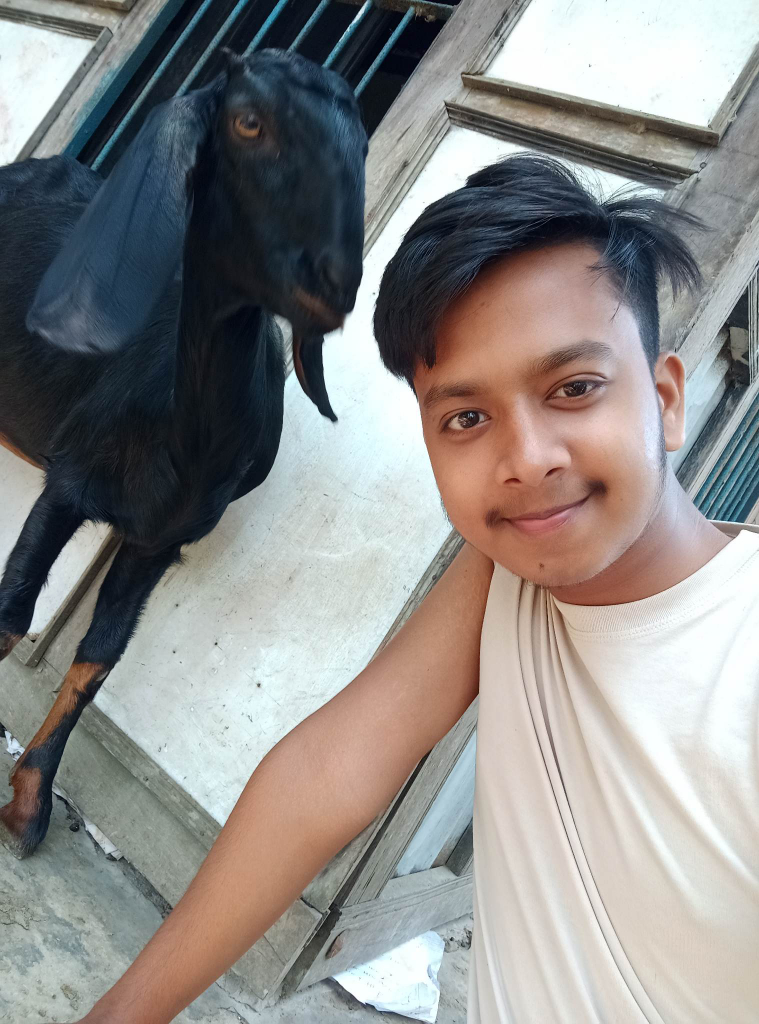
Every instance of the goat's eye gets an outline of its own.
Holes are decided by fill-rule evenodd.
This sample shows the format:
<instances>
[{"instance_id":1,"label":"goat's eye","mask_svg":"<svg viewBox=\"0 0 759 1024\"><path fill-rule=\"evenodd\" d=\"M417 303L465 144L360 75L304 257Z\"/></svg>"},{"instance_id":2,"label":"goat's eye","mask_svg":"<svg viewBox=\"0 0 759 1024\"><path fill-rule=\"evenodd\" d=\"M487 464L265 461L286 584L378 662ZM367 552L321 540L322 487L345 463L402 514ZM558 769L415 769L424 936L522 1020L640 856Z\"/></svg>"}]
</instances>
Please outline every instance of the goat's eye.
<instances>
[{"instance_id":1,"label":"goat's eye","mask_svg":"<svg viewBox=\"0 0 759 1024\"><path fill-rule=\"evenodd\" d=\"M233 126L238 135L245 139L252 140L261 138L263 134L263 127L258 117L254 113L238 114L234 119Z\"/></svg>"}]
</instances>

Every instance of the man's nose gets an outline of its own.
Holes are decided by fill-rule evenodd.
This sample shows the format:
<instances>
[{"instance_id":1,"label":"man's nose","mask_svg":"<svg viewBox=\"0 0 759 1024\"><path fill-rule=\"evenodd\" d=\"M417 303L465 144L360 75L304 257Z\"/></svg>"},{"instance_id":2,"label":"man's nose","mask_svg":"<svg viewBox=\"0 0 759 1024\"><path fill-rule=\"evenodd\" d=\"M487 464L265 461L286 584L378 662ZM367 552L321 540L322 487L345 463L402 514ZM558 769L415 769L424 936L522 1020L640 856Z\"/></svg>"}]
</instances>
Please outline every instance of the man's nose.
<instances>
[{"instance_id":1,"label":"man's nose","mask_svg":"<svg viewBox=\"0 0 759 1024\"><path fill-rule=\"evenodd\" d=\"M499 485L521 485L536 489L550 476L556 475L569 466L570 460L569 452L563 442L550 428L538 418L519 416L499 432L499 453L496 468L497 481Z\"/></svg>"}]
</instances>

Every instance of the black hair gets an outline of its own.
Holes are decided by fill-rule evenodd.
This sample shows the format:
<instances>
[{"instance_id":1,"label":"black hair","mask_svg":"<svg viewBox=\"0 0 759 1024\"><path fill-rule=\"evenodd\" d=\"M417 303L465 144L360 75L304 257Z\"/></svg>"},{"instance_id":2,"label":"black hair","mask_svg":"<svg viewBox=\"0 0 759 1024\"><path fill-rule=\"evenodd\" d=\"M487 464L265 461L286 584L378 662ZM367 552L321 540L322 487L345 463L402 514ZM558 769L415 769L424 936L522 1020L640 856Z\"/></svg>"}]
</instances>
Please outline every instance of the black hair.
<instances>
[{"instance_id":1,"label":"black hair","mask_svg":"<svg viewBox=\"0 0 759 1024\"><path fill-rule=\"evenodd\" d=\"M697 287L701 275L693 254L671 225L701 227L700 220L654 197L625 189L600 202L571 170L555 159L518 153L471 175L465 186L429 206L411 228L384 272L373 324L382 360L389 371L411 383L418 365L435 366L437 325L448 307L461 296L487 266L510 254L562 242L587 241L599 250L598 269L610 274L621 297L635 315L646 356L652 368L659 356L659 317L657 287L660 278L667 278L675 295L681 287Z\"/></svg>"}]
</instances>

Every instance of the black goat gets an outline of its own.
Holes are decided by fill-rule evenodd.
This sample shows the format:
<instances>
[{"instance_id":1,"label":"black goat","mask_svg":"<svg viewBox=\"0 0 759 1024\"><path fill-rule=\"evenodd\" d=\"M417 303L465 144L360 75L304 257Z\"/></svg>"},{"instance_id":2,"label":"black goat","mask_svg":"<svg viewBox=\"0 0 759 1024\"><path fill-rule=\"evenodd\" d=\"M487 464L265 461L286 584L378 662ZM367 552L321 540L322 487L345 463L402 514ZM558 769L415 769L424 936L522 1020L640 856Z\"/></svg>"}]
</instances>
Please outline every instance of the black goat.
<instances>
[{"instance_id":1,"label":"black goat","mask_svg":"<svg viewBox=\"0 0 759 1024\"><path fill-rule=\"evenodd\" d=\"M105 183L94 173L65 157L28 161L0 169L0 442L45 469L45 484L9 557L0 588L0 658L6 656L30 626L36 599L58 554L85 520L110 523L123 541L99 592L94 616L49 716L13 770L13 801L0 810L0 833L18 856L30 854L46 835L52 803L51 788L69 733L127 646L149 594L186 544L197 541L215 527L228 504L264 482L281 442L285 372L282 338L273 313L292 322L295 367L302 385L324 414L334 419L324 387L321 353L323 334L339 326L354 304L362 270L365 134L353 93L340 77L296 56L266 50L245 59L227 55L227 70L208 86L155 109Z\"/></svg>"}]
</instances>

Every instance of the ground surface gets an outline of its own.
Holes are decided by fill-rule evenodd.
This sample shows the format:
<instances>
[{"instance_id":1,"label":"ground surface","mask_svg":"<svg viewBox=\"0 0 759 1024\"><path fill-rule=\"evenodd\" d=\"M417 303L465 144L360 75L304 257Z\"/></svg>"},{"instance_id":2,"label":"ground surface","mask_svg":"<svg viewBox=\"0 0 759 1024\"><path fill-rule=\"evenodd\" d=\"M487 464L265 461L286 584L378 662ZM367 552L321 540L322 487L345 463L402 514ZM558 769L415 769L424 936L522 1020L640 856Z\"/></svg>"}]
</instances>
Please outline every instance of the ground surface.
<instances>
[{"instance_id":1,"label":"ground surface","mask_svg":"<svg viewBox=\"0 0 759 1024\"><path fill-rule=\"evenodd\" d=\"M161 922L161 911L140 890L128 866L108 860L82 828L74 832L68 827L76 823L61 800L56 799L48 838L33 857L20 863L0 845L0 1023L55 1022L62 1024L78 1020L127 967ZM404 1018L363 1007L335 984L328 981L260 1013L232 1000L219 986L213 986L177 1019L185 1024L237 1024L240 1020L258 1024L341 1024L350 1020L368 1024L402 1024ZM461 922L443 935L454 937L439 973L442 993L438 1024L465 1024L467 950L460 945L466 930ZM3 746L0 752L0 806L12 795L5 782L12 763Z\"/></svg>"}]
</instances>

